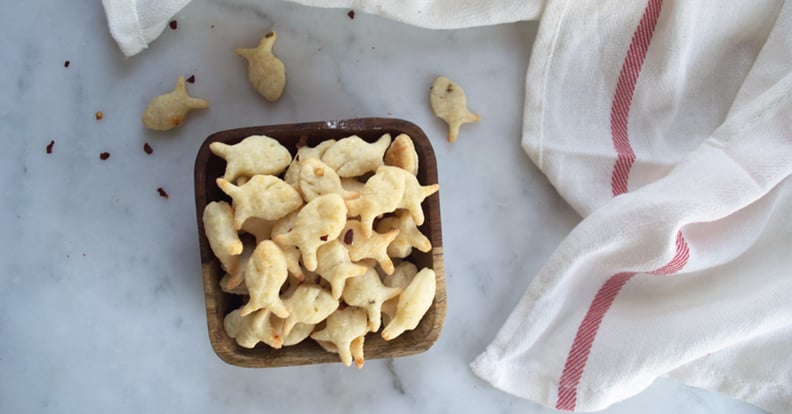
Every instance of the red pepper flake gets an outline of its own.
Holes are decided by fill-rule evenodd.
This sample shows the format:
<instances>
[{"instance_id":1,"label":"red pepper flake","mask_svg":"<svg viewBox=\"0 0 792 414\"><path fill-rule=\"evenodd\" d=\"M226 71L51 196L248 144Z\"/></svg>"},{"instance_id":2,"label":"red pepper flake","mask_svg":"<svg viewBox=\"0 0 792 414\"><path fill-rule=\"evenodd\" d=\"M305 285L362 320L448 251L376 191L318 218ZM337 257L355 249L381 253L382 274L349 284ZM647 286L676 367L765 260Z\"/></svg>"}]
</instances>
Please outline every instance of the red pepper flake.
<instances>
[{"instance_id":1,"label":"red pepper flake","mask_svg":"<svg viewBox=\"0 0 792 414\"><path fill-rule=\"evenodd\" d=\"M54 140L50 140L52 141L46 146L46 152L47 154L51 154L53 150L54 144Z\"/></svg>"},{"instance_id":2,"label":"red pepper flake","mask_svg":"<svg viewBox=\"0 0 792 414\"><path fill-rule=\"evenodd\" d=\"M194 75L191 75L190 77L185 80L189 83L195 83L196 80Z\"/></svg>"},{"instance_id":3,"label":"red pepper flake","mask_svg":"<svg viewBox=\"0 0 792 414\"><path fill-rule=\"evenodd\" d=\"M160 187L161 188L157 188L157 192L158 192L160 196L166 199L170 198L169 197L167 193L164 189Z\"/></svg>"},{"instance_id":4,"label":"red pepper flake","mask_svg":"<svg viewBox=\"0 0 792 414\"><path fill-rule=\"evenodd\" d=\"M149 155L153 153L153 149L152 148L148 143L144 143L144 144L143 148L147 155L148 153Z\"/></svg>"},{"instance_id":5,"label":"red pepper flake","mask_svg":"<svg viewBox=\"0 0 792 414\"><path fill-rule=\"evenodd\" d=\"M328 239L328 236L330 235L322 235L324 236L320 236L320 240L325 241L329 240Z\"/></svg>"},{"instance_id":6,"label":"red pepper flake","mask_svg":"<svg viewBox=\"0 0 792 414\"><path fill-rule=\"evenodd\" d=\"M97 120L102 120L103 118L103 112L101 111L97 111L95 114L96 121Z\"/></svg>"},{"instance_id":7,"label":"red pepper flake","mask_svg":"<svg viewBox=\"0 0 792 414\"><path fill-rule=\"evenodd\" d=\"M68 61L67 59L64 63L64 67L67 68L69 67L70 63L69 59Z\"/></svg>"},{"instance_id":8,"label":"red pepper flake","mask_svg":"<svg viewBox=\"0 0 792 414\"><path fill-rule=\"evenodd\" d=\"M110 155L110 153L108 152L101 152L99 156L100 160L105 160L109 159Z\"/></svg>"},{"instance_id":9,"label":"red pepper flake","mask_svg":"<svg viewBox=\"0 0 792 414\"><path fill-rule=\"evenodd\" d=\"M169 27L173 30L177 30L178 26L178 24L176 20L173 20L169 22Z\"/></svg>"},{"instance_id":10,"label":"red pepper flake","mask_svg":"<svg viewBox=\"0 0 792 414\"><path fill-rule=\"evenodd\" d=\"M352 229L349 229L345 234L343 240L345 244L350 245L353 243L354 233Z\"/></svg>"},{"instance_id":11,"label":"red pepper flake","mask_svg":"<svg viewBox=\"0 0 792 414\"><path fill-rule=\"evenodd\" d=\"M354 10L350 10L347 14L350 19L354 19L355 18L355 14Z\"/></svg>"}]
</instances>

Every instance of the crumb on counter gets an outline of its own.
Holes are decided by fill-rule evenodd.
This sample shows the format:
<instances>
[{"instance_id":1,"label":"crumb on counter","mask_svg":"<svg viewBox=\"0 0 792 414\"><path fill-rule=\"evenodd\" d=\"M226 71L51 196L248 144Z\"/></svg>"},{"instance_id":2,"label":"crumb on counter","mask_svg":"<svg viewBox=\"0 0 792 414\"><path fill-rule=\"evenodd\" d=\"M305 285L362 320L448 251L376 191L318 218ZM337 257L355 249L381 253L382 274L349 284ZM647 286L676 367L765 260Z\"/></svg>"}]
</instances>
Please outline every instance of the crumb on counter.
<instances>
[{"instance_id":1,"label":"crumb on counter","mask_svg":"<svg viewBox=\"0 0 792 414\"><path fill-rule=\"evenodd\" d=\"M54 140L51 140L49 144L46 147L46 152L47 154L51 154L53 150L54 144Z\"/></svg>"}]
</instances>

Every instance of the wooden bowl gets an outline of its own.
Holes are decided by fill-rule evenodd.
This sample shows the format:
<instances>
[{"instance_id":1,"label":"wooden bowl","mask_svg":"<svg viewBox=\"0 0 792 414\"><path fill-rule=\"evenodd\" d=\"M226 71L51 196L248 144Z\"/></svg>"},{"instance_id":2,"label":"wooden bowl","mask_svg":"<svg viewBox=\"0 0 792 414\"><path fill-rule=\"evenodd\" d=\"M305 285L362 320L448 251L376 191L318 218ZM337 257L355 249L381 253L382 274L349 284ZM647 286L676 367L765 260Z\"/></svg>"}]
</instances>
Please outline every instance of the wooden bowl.
<instances>
[{"instance_id":1,"label":"wooden bowl","mask_svg":"<svg viewBox=\"0 0 792 414\"><path fill-rule=\"evenodd\" d=\"M265 135L276 139L294 154L301 139L312 147L324 140L356 135L371 143L383 134L389 133L394 137L403 132L412 138L419 157L419 180L422 185L437 184L437 167L434 152L426 135L418 126L404 120L381 118L364 118L347 120L250 127L223 131L212 134L204 141L197 155L195 166L195 189L198 230L209 335L213 349L221 359L230 364L247 367L270 367L338 362L338 355L326 352L310 338L297 345L275 350L261 343L251 350L241 347L224 331L223 320L226 315L243 304L245 297L225 293L220 289L219 282L224 273L212 252L204 232L202 216L205 207L210 201L230 200L216 185L215 180L224 174L225 161L210 152L209 144L216 141L234 144L251 135ZM428 254L415 250L409 258L418 268L429 267L435 271L437 278L436 296L432 305L416 329L405 333L388 343L377 333L370 333L366 336L364 351L365 359L390 358L411 355L428 350L438 338L445 318L446 308L446 288L443 261L439 199L440 194L436 193L426 199L422 205L426 219L420 229L431 241L433 248Z\"/></svg>"}]
</instances>

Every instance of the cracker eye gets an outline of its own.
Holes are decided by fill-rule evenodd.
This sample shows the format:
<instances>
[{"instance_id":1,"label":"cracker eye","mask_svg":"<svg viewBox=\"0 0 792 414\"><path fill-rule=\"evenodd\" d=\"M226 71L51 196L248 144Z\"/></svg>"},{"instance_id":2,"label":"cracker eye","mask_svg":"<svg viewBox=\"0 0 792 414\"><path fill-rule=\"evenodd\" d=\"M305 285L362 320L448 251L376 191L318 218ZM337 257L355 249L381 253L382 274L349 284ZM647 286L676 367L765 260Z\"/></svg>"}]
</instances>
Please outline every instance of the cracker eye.
<instances>
[{"instance_id":1,"label":"cracker eye","mask_svg":"<svg viewBox=\"0 0 792 414\"><path fill-rule=\"evenodd\" d=\"M349 229L345 232L343 240L345 244L349 245L353 243L354 237L354 231L351 229Z\"/></svg>"}]
</instances>

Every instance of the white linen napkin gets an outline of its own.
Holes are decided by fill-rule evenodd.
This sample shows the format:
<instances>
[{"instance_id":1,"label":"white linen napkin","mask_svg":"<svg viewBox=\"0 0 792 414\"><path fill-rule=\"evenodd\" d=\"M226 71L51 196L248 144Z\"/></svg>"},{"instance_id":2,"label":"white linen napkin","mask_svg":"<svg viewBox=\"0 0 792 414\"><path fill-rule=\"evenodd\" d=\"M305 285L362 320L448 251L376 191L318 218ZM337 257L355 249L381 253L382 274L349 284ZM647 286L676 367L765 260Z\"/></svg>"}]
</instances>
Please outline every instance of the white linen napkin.
<instances>
[{"instance_id":1,"label":"white linen napkin","mask_svg":"<svg viewBox=\"0 0 792 414\"><path fill-rule=\"evenodd\" d=\"M792 71L792 3L774 0L709 2L662 0L592 0L498 1L410 0L405 2L348 0L293 0L306 5L350 8L429 28L457 28L542 18L527 73L522 145L563 197L585 218L561 244L534 280L490 346L471 364L475 373L504 391L570 412L599 410L638 393L662 375L742 399L774 413L792 413L792 259ZM112 33L117 32L107 4L131 1L104 0Z\"/></svg>"},{"instance_id":2,"label":"white linen napkin","mask_svg":"<svg viewBox=\"0 0 792 414\"><path fill-rule=\"evenodd\" d=\"M667 375L688 384L729 394L775 413L792 413L792 302L792 222L792 9L790 2L697 2L650 0L638 1L549 1L544 12L528 72L523 147L567 201L585 218L553 253L490 346L471 364L476 373L500 389L562 410L589 411L603 409L648 387L656 378Z\"/></svg>"}]
</instances>

